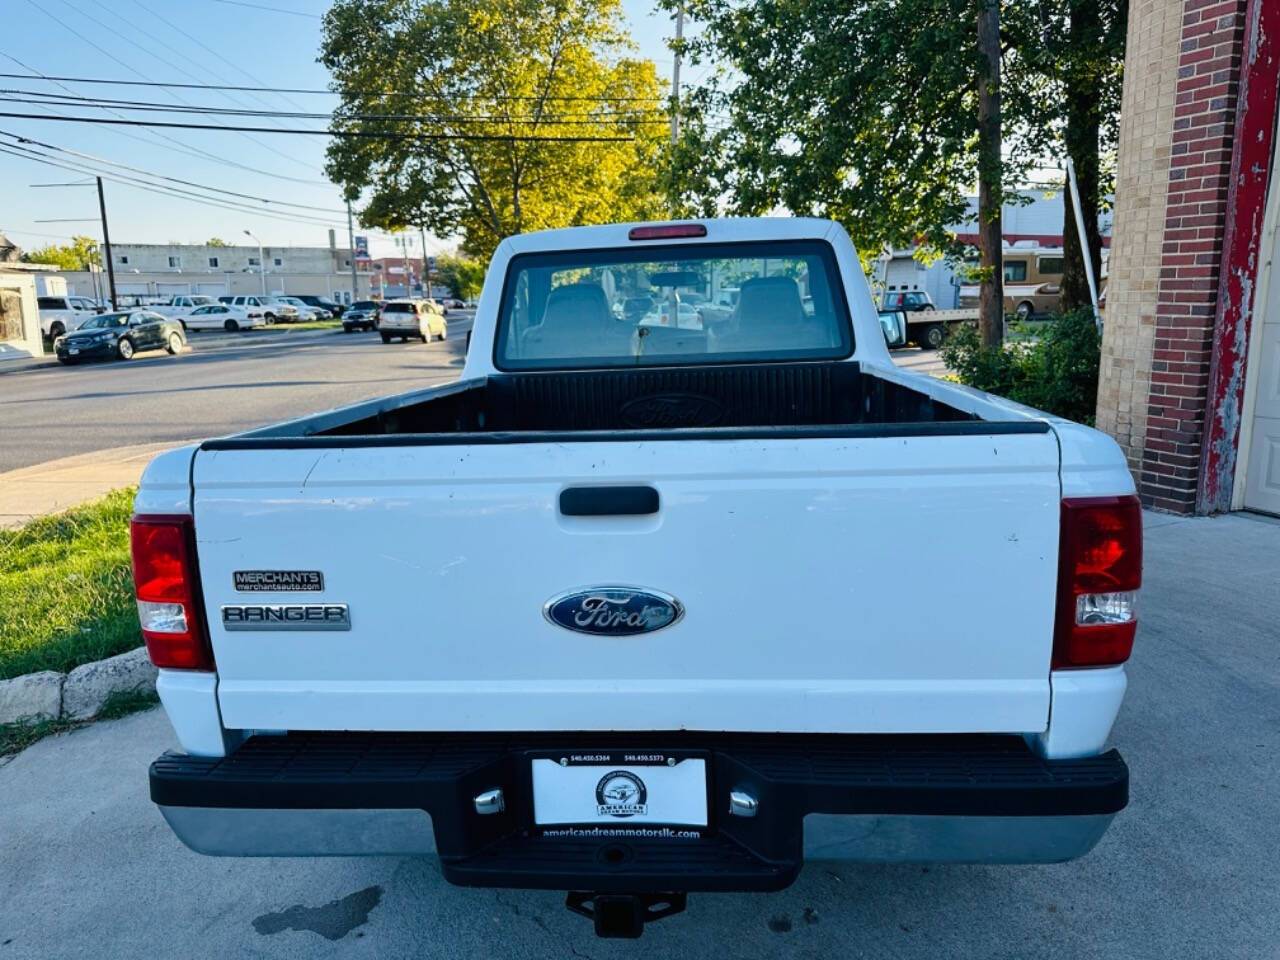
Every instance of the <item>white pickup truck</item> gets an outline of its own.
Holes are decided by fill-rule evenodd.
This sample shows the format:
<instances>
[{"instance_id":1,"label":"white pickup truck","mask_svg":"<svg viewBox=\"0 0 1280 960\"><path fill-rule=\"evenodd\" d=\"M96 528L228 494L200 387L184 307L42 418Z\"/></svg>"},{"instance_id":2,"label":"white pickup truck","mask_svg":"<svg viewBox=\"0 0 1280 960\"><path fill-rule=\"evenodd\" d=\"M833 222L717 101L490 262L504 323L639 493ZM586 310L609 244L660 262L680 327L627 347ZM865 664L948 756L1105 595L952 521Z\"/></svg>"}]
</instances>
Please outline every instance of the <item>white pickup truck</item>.
<instances>
[{"instance_id":1,"label":"white pickup truck","mask_svg":"<svg viewBox=\"0 0 1280 960\"><path fill-rule=\"evenodd\" d=\"M217 304L218 302L214 297L203 295L181 295L171 297L167 301L148 308L170 319L184 319L197 309Z\"/></svg>"},{"instance_id":2,"label":"white pickup truck","mask_svg":"<svg viewBox=\"0 0 1280 960\"><path fill-rule=\"evenodd\" d=\"M435 856L452 883L557 889L606 936L637 936L646 922L681 910L690 891L775 891L792 883L805 860L1054 862L1086 854L1128 800L1128 767L1106 742L1125 690L1141 573L1141 515L1123 455L1102 433L969 389L894 367L856 254L845 232L831 221L777 218L590 227L513 236L500 243L490 266L460 380L180 449L153 461L138 491L131 538L139 612L166 710L182 747L151 765L151 796L181 840L204 854L247 856L390 854ZM737 303L699 329L642 325L614 308L627 299L686 291L710 299L731 285Z\"/></svg>"}]
</instances>

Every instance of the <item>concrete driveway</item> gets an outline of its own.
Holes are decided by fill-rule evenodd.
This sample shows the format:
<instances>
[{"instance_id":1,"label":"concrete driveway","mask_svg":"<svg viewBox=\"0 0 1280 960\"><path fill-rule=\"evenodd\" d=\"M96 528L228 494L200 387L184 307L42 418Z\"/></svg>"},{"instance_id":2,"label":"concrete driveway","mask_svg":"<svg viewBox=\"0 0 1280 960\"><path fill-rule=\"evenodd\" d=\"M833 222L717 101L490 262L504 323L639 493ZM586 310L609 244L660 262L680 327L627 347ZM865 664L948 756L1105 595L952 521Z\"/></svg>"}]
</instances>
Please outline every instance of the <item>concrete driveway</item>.
<instances>
[{"instance_id":1,"label":"concrete driveway","mask_svg":"<svg viewBox=\"0 0 1280 960\"><path fill-rule=\"evenodd\" d=\"M200 857L180 846L147 799L146 764L175 741L161 712L153 711L43 741L0 768L0 959L68 957L484 957L854 957L1250 958L1280 956L1280 888L1274 859L1280 847L1280 651L1275 642L1280 615L1280 524L1246 517L1189 520L1150 515L1141 629L1127 701L1114 735L1132 770L1132 802L1093 854L1072 864L1040 867L855 867L809 864L794 887L774 895L691 895L687 914L654 924L639 942L597 941L587 921L566 912L557 893L460 889L445 884L433 861L420 859L226 860Z\"/></svg>"}]
</instances>

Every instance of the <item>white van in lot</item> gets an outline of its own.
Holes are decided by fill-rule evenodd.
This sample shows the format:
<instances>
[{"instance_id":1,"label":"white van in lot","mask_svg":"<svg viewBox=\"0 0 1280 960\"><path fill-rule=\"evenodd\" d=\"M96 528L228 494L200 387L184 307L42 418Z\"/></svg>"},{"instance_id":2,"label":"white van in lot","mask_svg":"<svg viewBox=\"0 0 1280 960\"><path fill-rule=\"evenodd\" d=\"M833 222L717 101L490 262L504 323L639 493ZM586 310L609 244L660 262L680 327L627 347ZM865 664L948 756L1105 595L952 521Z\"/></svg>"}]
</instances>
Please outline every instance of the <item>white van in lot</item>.
<instances>
[{"instance_id":1,"label":"white van in lot","mask_svg":"<svg viewBox=\"0 0 1280 960\"><path fill-rule=\"evenodd\" d=\"M559 888L602 936L638 936L645 923L681 910L690 891L779 891L811 860L1051 863L1085 855L1128 801L1129 769L1107 740L1125 691L1142 557L1141 514L1125 459L1112 439L1085 426L894 366L857 255L842 227L823 220L771 218L591 227L509 236L494 253L460 380L170 451L149 465L137 496L131 537L139 614L164 705L182 747L151 765L150 795L181 840L204 854L240 856L411 854L436 857L447 880L469 886ZM728 309L705 312L702 327L650 325L623 303L676 292Z\"/></svg>"}]
</instances>

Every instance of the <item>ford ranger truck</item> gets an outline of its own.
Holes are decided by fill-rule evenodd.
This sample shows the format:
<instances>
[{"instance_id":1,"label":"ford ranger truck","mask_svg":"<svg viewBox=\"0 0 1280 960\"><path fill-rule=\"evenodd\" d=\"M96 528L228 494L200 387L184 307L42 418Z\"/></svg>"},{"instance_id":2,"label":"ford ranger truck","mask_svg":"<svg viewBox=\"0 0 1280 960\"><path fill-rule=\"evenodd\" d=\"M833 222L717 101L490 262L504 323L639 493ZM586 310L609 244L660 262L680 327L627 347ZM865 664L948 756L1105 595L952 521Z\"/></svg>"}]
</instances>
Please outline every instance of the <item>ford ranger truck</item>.
<instances>
[{"instance_id":1,"label":"ford ranger truck","mask_svg":"<svg viewBox=\"0 0 1280 960\"><path fill-rule=\"evenodd\" d=\"M692 891L780 891L808 861L1046 863L1085 855L1128 801L1128 768L1107 740L1124 693L1141 575L1141 515L1126 462L1112 439L1081 425L892 365L859 259L842 227L826 220L772 218L574 228L507 237L492 257L460 380L169 451L149 465L137 496L131 536L138 608L164 706L182 747L151 765L151 799L191 849L218 856L413 855L436 857L448 881L472 886L556 889L605 936L638 936L645 923L680 911ZM638 298L700 302L701 328L644 324L623 305Z\"/></svg>"}]
</instances>

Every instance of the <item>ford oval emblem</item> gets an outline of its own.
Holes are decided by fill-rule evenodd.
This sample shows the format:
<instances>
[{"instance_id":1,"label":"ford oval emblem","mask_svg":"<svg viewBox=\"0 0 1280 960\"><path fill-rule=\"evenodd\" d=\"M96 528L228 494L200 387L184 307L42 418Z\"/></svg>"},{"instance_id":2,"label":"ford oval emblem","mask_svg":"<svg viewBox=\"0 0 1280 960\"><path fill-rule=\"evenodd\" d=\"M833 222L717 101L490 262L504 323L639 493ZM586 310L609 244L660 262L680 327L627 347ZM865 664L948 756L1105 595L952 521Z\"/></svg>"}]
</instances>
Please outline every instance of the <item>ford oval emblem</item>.
<instances>
[{"instance_id":1,"label":"ford oval emblem","mask_svg":"<svg viewBox=\"0 0 1280 960\"><path fill-rule=\"evenodd\" d=\"M603 636L627 636L659 630L676 622L683 616L684 608L676 598L667 594L644 589L620 586L599 586L570 591L551 598L544 606L544 615L551 623L569 630Z\"/></svg>"}]
</instances>

